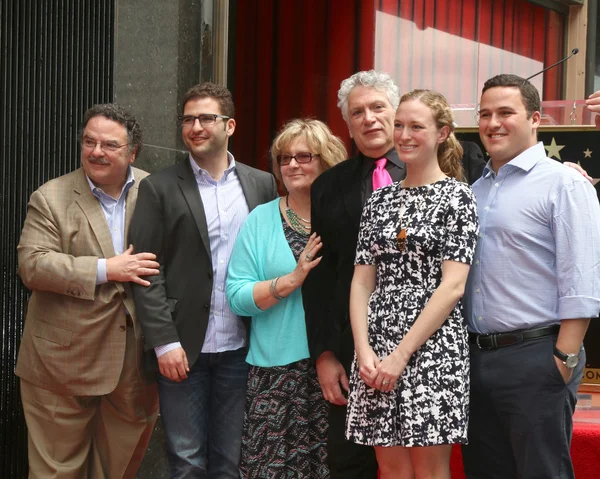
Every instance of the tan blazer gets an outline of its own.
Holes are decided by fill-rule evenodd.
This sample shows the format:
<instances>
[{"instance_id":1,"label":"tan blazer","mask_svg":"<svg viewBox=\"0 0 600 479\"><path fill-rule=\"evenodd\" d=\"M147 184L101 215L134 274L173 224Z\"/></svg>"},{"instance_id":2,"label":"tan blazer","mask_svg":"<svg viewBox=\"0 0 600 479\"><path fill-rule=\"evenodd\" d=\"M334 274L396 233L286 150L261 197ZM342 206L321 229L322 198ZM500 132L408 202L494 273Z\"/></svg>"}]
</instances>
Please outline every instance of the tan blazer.
<instances>
[{"instance_id":1,"label":"tan blazer","mask_svg":"<svg viewBox=\"0 0 600 479\"><path fill-rule=\"evenodd\" d=\"M82 168L71 173L47 182L32 194L18 248L19 274L23 282L32 292L27 308L23 337L21 342L15 373L23 379L37 386L62 395L102 395L110 393L116 386L123 366L126 340L126 312L132 316L138 351L138 372L142 378L142 363L143 339L139 323L136 318L129 284L110 282L96 287L97 259L115 256L109 229L99 202L92 193ZM129 191L126 202L125 239L137 197L139 182L148 174L133 167L135 182Z\"/></svg>"}]
</instances>

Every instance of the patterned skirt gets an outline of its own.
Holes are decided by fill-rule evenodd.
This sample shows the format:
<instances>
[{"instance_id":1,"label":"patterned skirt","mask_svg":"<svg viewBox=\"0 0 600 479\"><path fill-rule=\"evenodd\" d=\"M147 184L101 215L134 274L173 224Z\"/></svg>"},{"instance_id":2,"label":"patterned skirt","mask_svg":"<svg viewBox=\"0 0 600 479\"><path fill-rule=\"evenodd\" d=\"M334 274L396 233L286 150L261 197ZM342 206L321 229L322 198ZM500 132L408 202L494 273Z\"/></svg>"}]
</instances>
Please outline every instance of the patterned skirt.
<instances>
[{"instance_id":1,"label":"patterned skirt","mask_svg":"<svg viewBox=\"0 0 600 479\"><path fill-rule=\"evenodd\" d=\"M328 405L322 395L314 365L307 359L283 366L269 367L250 366L245 412L240 473L241 478L295 478L320 479L329 478L329 470L327 464L326 442L328 430Z\"/></svg>"},{"instance_id":2,"label":"patterned skirt","mask_svg":"<svg viewBox=\"0 0 600 479\"><path fill-rule=\"evenodd\" d=\"M392 391L384 392L368 387L361 378L355 354L351 372L346 423L346 438L356 443L374 446L401 446L406 447L463 444L467 442L468 409L469 405L469 359L466 327L458 305L442 325L412 356ZM391 354L416 321L431 296L431 291L399 290L375 291L370 297L368 318L369 340L375 353L382 359Z\"/></svg>"}]
</instances>

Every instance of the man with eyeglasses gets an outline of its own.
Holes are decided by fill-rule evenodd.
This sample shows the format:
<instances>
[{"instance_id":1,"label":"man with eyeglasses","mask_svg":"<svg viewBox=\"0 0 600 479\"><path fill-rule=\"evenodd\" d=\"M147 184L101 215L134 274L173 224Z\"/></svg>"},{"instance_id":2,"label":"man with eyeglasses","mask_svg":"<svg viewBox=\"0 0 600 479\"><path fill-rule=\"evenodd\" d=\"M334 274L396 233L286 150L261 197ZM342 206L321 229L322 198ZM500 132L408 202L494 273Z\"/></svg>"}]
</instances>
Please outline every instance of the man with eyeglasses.
<instances>
[{"instance_id":1,"label":"man with eyeglasses","mask_svg":"<svg viewBox=\"0 0 600 479\"><path fill-rule=\"evenodd\" d=\"M276 198L277 190L273 176L237 162L227 148L236 126L232 94L224 87L209 82L191 87L183 99L183 112L180 118L183 141L190 152L178 164L151 175L141 183L137 207L132 221L130 238L135 247L155 253L161 266L160 274L152 278L150 288L134 288L134 297L146 339L146 348L154 348L160 398L161 418L164 426L171 478L207 477L214 478L237 478L242 433L248 366L246 362L246 328L241 318L232 313L225 298L225 281L230 255L240 227L252 208Z\"/></svg>"},{"instance_id":2,"label":"man with eyeglasses","mask_svg":"<svg viewBox=\"0 0 600 479\"><path fill-rule=\"evenodd\" d=\"M150 438L158 412L157 383L142 376L143 339L130 290L131 282L146 288L150 276L157 274L159 266L154 254L135 251L125 243L126 233L137 197L139 181L148 174L131 166L143 146L140 126L132 115L116 104L94 105L86 112L81 137L81 168L44 184L32 194L18 247L19 275L32 293L27 307L25 325L15 373L21 378L21 393L28 434L29 478L59 477L132 478L136 474Z\"/></svg>"}]
</instances>

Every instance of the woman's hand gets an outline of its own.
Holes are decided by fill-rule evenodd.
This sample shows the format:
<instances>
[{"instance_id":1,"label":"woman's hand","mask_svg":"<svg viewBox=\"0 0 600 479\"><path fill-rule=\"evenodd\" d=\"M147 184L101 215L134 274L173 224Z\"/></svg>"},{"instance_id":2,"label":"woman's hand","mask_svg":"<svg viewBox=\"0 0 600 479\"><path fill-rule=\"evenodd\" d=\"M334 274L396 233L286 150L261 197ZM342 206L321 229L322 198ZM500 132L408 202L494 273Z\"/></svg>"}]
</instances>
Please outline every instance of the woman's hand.
<instances>
[{"instance_id":1,"label":"woman's hand","mask_svg":"<svg viewBox=\"0 0 600 479\"><path fill-rule=\"evenodd\" d=\"M309 238L306 246L300 256L295 269L291 274L292 282L299 287L304 281L309 272L320 263L322 257L316 257L316 255L322 246L321 238L314 232Z\"/></svg>"},{"instance_id":2,"label":"woman's hand","mask_svg":"<svg viewBox=\"0 0 600 479\"><path fill-rule=\"evenodd\" d=\"M374 379L374 387L383 392L388 392L393 390L397 381L404 371L411 356L403 353L400 351L396 350L381 361L378 365Z\"/></svg>"},{"instance_id":3,"label":"woman's hand","mask_svg":"<svg viewBox=\"0 0 600 479\"><path fill-rule=\"evenodd\" d=\"M357 358L359 369L359 374L366 385L372 388L375 388L374 381L377 374L377 367L381 361L370 346L364 348L364 351L357 351Z\"/></svg>"}]
</instances>

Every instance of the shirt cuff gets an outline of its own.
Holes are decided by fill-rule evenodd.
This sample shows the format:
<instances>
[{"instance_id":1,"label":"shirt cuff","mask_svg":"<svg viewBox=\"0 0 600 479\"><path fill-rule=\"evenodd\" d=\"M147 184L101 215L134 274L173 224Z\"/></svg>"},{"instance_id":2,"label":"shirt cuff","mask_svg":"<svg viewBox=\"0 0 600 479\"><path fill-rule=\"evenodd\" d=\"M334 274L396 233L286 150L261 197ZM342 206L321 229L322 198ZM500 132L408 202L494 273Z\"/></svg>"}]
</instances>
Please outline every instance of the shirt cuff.
<instances>
[{"instance_id":1,"label":"shirt cuff","mask_svg":"<svg viewBox=\"0 0 600 479\"><path fill-rule=\"evenodd\" d=\"M99 260L98 258L97 268L96 281L96 285L99 285L104 284L108 282L107 278L106 267L106 259L104 259L100 258Z\"/></svg>"},{"instance_id":2,"label":"shirt cuff","mask_svg":"<svg viewBox=\"0 0 600 479\"><path fill-rule=\"evenodd\" d=\"M598 317L600 310L600 298L597 298L589 296L570 296L559 298L558 305L558 319L561 320L566 319L589 318L594 318Z\"/></svg>"},{"instance_id":3,"label":"shirt cuff","mask_svg":"<svg viewBox=\"0 0 600 479\"><path fill-rule=\"evenodd\" d=\"M154 348L157 359L158 358L163 355L170 351L181 347L181 343L179 342L172 342L174 343L165 344Z\"/></svg>"}]
</instances>

